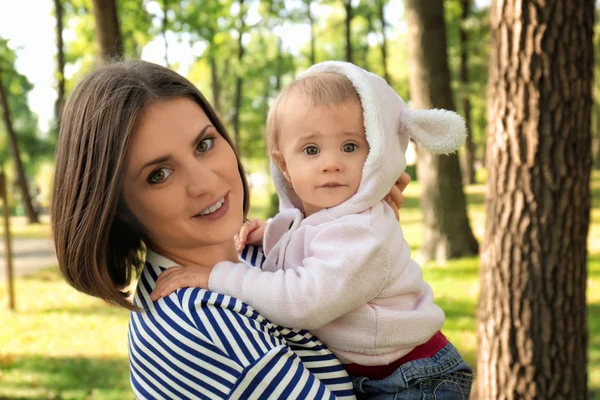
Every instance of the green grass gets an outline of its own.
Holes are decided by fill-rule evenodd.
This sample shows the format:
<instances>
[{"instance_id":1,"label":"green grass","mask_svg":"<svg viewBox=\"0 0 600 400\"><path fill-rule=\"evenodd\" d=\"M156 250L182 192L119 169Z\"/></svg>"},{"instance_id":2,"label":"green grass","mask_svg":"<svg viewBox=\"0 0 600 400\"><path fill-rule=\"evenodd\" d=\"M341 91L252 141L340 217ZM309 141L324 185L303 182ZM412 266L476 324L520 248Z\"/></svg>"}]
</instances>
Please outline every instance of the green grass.
<instances>
[{"instance_id":1,"label":"green grass","mask_svg":"<svg viewBox=\"0 0 600 400\"><path fill-rule=\"evenodd\" d=\"M12 238L25 238L29 239L34 238L47 238L51 237L51 233L49 221L49 216L40 216L40 223L32 224L28 224L26 217L10 217L10 230ZM3 217L0 217L0 237L4 238L4 221Z\"/></svg>"},{"instance_id":2,"label":"green grass","mask_svg":"<svg viewBox=\"0 0 600 400\"><path fill-rule=\"evenodd\" d=\"M132 399L133 395L129 389L126 334L128 318L127 312L76 292L61 280L55 267L39 272L29 277L16 280L17 312L7 311L6 286L0 283L0 399ZM471 365L476 365L476 323L475 312L479 290L479 259L474 257L449 262L442 266L431 262L423 266L425 279L432 285L437 300L448 316L443 331L460 350ZM589 354L589 372L590 388L595 394L594 398L600 399L600 173L595 173L592 188L594 196L590 237L590 252L588 290L590 339ZM405 234L412 248L417 249L421 240L423 229L423 219L419 206L419 185L414 181L406 190L406 201L401 213L401 220ZM470 222L479 240L483 234L485 186L474 185L467 188ZM267 207L269 195L258 192L253 198L252 216L262 216ZM38 228L28 231L31 236ZM24 227L20 232L28 232Z\"/></svg>"}]
</instances>

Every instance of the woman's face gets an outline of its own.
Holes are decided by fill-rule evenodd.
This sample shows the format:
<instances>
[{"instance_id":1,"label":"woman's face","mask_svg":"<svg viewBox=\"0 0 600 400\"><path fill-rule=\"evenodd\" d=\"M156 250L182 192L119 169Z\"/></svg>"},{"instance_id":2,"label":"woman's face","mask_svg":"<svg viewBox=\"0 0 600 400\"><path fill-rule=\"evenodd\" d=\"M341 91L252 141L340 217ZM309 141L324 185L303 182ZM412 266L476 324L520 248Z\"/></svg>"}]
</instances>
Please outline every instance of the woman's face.
<instances>
[{"instance_id":1,"label":"woman's face","mask_svg":"<svg viewBox=\"0 0 600 400\"><path fill-rule=\"evenodd\" d=\"M234 152L212 124L200 106L190 99L182 97L157 103L147 108L132 136L125 163L125 174L122 195L128 210L142 227L151 244L165 250L188 249L220 244L233 238L243 222L243 186Z\"/></svg>"}]
</instances>

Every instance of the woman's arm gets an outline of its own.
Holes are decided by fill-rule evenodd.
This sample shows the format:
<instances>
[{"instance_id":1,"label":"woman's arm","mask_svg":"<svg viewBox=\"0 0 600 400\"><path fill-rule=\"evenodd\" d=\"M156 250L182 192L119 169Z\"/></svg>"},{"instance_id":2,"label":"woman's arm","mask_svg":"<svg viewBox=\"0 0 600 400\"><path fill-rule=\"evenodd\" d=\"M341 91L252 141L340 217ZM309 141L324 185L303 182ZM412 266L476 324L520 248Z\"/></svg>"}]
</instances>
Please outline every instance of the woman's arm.
<instances>
[{"instance_id":1,"label":"woman's arm","mask_svg":"<svg viewBox=\"0 0 600 400\"><path fill-rule=\"evenodd\" d=\"M180 290L167 297L152 303L147 292L137 296L146 313L133 313L130 322L130 349L131 381L138 398L301 398L313 399L354 398L351 383L341 364L334 359L337 370L336 380L328 387L319 378L325 381L332 375L316 372L332 365L332 355L324 346L303 352L312 355L311 359L323 359L322 363L312 363L315 373L305 367L300 358L290 348L293 337L285 335L244 303L234 298L194 288Z\"/></svg>"}]
</instances>

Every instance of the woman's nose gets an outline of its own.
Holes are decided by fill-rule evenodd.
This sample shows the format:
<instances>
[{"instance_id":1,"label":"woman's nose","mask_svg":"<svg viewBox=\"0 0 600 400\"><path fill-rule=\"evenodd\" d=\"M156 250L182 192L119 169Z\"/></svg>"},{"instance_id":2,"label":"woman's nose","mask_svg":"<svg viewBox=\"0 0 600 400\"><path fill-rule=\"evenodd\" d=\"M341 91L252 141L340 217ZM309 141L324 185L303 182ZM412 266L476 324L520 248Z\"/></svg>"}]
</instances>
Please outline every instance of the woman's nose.
<instances>
[{"instance_id":1,"label":"woman's nose","mask_svg":"<svg viewBox=\"0 0 600 400\"><path fill-rule=\"evenodd\" d=\"M198 196L211 193L215 191L218 185L218 176L213 170L202 165L202 163L195 159L196 164L187 169L187 177L187 191L190 196Z\"/></svg>"}]
</instances>

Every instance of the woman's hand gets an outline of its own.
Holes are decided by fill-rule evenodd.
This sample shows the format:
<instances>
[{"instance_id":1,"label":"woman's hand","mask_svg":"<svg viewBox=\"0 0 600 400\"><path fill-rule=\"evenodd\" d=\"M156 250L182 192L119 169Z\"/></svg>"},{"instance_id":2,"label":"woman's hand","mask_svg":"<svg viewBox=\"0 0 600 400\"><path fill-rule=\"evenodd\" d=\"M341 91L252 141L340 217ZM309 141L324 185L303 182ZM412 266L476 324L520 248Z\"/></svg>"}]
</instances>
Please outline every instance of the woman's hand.
<instances>
[{"instance_id":1,"label":"woman's hand","mask_svg":"<svg viewBox=\"0 0 600 400\"><path fill-rule=\"evenodd\" d=\"M208 284L210 273L213 268L198 266L177 266L166 269L168 270L161 273L157 280L156 285L151 294L151 300L156 301L161 298L166 297L176 290L185 287L198 287L204 289L208 289Z\"/></svg>"},{"instance_id":2,"label":"woman's hand","mask_svg":"<svg viewBox=\"0 0 600 400\"><path fill-rule=\"evenodd\" d=\"M399 221L399 210L402 206L404 201L404 197L403 192L411 181L410 175L408 173L404 172L395 183L390 192L385 199L391 207L395 214L396 217Z\"/></svg>"},{"instance_id":3,"label":"woman's hand","mask_svg":"<svg viewBox=\"0 0 600 400\"><path fill-rule=\"evenodd\" d=\"M247 244L254 245L262 245L263 239L267 224L266 222L258 219L250 219L243 224L241 229L239 233L235 237L235 241L236 249L238 252L242 251Z\"/></svg>"}]
</instances>

